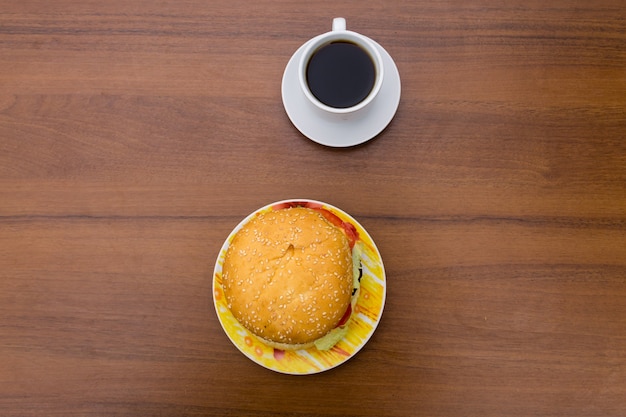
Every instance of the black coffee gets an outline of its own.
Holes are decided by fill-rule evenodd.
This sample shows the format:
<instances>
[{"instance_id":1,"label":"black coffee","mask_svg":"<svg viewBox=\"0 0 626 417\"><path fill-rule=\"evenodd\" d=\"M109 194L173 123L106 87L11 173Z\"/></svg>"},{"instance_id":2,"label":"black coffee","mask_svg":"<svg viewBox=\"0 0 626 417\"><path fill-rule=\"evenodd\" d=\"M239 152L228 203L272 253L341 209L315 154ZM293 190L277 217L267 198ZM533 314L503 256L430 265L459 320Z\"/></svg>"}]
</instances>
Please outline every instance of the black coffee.
<instances>
[{"instance_id":1,"label":"black coffee","mask_svg":"<svg viewBox=\"0 0 626 417\"><path fill-rule=\"evenodd\" d=\"M321 102L331 107L338 108L346 108L354 106L364 100L370 93L374 85L376 74L374 63L368 53L356 44L346 41L337 41L324 45L314 52L307 65L306 74L308 86L314 96Z\"/></svg>"}]
</instances>

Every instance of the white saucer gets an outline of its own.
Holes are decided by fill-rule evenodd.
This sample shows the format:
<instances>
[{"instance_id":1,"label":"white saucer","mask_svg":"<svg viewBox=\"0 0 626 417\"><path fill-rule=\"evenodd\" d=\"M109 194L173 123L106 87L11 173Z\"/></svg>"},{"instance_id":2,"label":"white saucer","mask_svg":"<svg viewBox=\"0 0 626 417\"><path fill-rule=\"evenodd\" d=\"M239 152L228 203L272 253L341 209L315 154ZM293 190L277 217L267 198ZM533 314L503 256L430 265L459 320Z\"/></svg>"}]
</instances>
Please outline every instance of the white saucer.
<instances>
[{"instance_id":1,"label":"white saucer","mask_svg":"<svg viewBox=\"0 0 626 417\"><path fill-rule=\"evenodd\" d=\"M363 143L373 138L383 131L393 118L398 108L401 92L400 76L394 61L384 48L374 41L370 39L379 50L383 61L385 75L381 89L373 102L354 119L348 120L342 120L324 113L307 100L299 84L297 69L299 59L308 42L301 46L290 59L284 71L282 82L282 100L288 116L296 128L305 136L313 141L323 145L335 147L348 147Z\"/></svg>"}]
</instances>

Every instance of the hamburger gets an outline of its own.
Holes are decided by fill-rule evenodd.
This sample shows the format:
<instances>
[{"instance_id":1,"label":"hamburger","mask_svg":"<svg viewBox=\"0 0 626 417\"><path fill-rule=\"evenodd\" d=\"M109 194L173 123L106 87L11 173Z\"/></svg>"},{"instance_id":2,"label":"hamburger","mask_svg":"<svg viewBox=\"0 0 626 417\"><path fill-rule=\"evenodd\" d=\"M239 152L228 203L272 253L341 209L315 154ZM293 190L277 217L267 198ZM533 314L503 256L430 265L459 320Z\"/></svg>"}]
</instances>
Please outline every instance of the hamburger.
<instances>
[{"instance_id":1,"label":"hamburger","mask_svg":"<svg viewBox=\"0 0 626 417\"><path fill-rule=\"evenodd\" d=\"M353 251L357 237L356 231L351 224L342 221L328 210L310 203L305 206L294 203L287 203L252 217L233 237L225 254L222 270L222 284L227 305L239 323L269 346L283 350L305 349L314 346L321 350L331 349L347 332L347 323L358 294L358 282Z\"/></svg>"}]
</instances>

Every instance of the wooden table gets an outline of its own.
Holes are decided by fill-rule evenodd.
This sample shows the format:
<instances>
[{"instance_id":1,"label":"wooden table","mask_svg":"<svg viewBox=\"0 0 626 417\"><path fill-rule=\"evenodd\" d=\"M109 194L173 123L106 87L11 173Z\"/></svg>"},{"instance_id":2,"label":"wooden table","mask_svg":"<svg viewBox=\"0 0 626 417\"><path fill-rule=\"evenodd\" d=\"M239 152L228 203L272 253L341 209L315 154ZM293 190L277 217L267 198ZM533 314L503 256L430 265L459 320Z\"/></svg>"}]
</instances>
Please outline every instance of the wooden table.
<instances>
[{"instance_id":1,"label":"wooden table","mask_svg":"<svg viewBox=\"0 0 626 417\"><path fill-rule=\"evenodd\" d=\"M626 10L624 1L352 1L340 2L236 1L22 1L0 6L0 415L7 416L621 416L626 414ZM288 376L265 369L240 354L223 332L213 308L211 284L215 258L227 235L244 216L263 205L288 197L324 200L350 213L369 231L381 251L387 274L387 299L381 323L371 340L355 357L333 370L310 376ZM323 147L305 138L290 122L281 103L281 75L291 55L305 40L330 29L332 17L345 16L349 27L379 41L395 60L402 78L402 98L395 119L379 137L363 145L345 149Z\"/></svg>"}]
</instances>

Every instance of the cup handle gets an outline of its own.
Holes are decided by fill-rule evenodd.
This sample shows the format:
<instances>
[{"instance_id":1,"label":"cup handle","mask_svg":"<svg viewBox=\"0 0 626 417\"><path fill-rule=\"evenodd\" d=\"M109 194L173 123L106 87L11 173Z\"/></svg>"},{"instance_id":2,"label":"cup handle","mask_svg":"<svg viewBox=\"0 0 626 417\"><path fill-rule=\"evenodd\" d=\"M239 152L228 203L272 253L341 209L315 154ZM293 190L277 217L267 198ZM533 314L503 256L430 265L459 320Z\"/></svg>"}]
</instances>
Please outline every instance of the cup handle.
<instances>
[{"instance_id":1,"label":"cup handle","mask_svg":"<svg viewBox=\"0 0 626 417\"><path fill-rule=\"evenodd\" d=\"M332 24L332 31L345 31L346 29L346 22L345 18L337 17L339 18L334 18Z\"/></svg>"}]
</instances>

